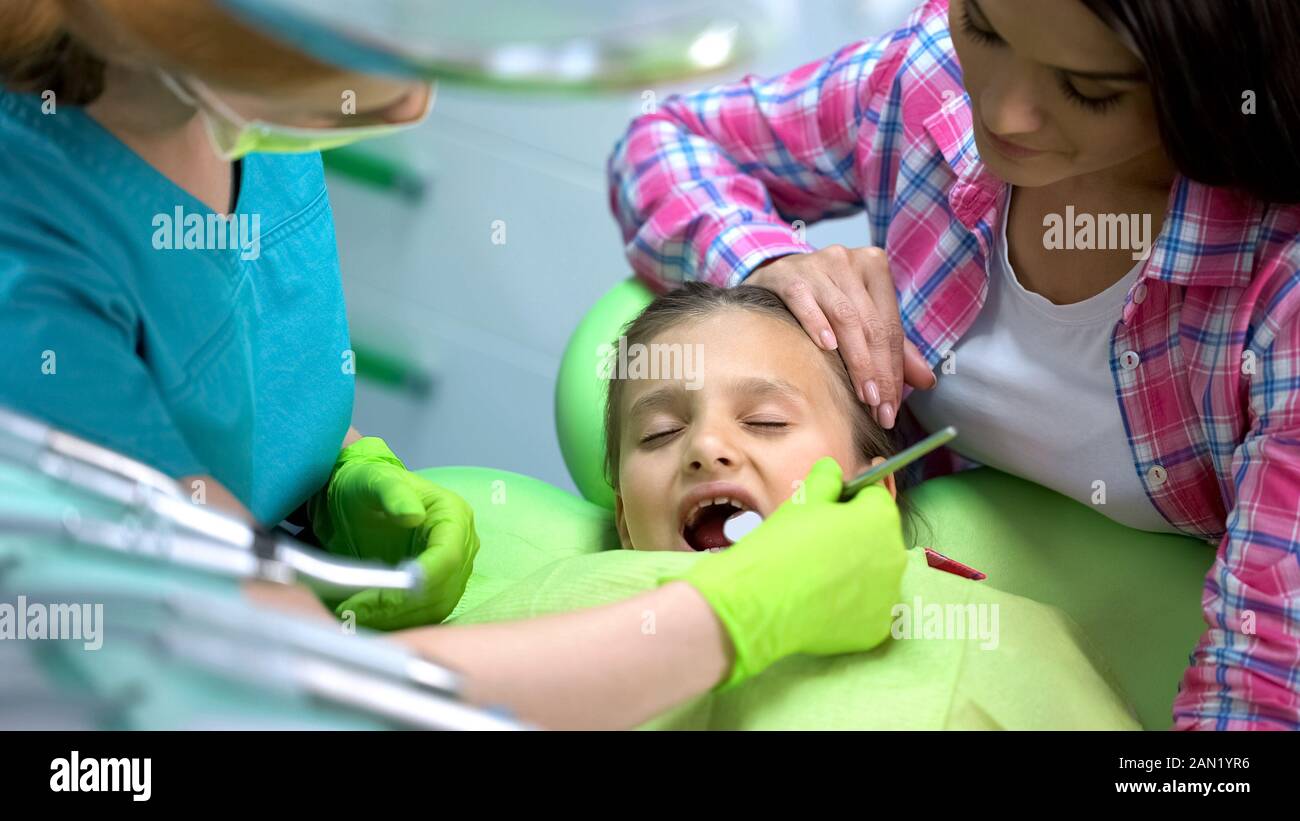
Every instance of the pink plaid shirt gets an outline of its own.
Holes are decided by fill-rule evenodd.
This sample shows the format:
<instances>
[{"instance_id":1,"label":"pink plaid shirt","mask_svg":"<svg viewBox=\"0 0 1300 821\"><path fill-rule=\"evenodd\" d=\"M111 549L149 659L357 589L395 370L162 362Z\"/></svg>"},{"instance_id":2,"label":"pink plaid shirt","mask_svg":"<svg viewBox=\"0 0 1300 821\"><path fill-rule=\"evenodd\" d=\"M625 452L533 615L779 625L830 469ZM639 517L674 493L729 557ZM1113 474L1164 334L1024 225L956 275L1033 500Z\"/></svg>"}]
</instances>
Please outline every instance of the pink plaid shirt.
<instances>
[{"instance_id":1,"label":"pink plaid shirt","mask_svg":"<svg viewBox=\"0 0 1300 821\"><path fill-rule=\"evenodd\" d=\"M610 158L611 202L636 273L660 291L689 278L734 286L768 258L813 250L791 224L864 211L873 234L890 259L905 332L934 366L971 326L987 294L986 264L1008 188L981 165L972 135L972 115L948 29L946 0L929 0L898 30L772 79L752 78L669 100L635 121ZM1300 729L1300 287L1300 207L1270 205L1180 177L1172 187L1168 215L1140 277L1129 292L1113 333L1111 369L1136 471L1154 506L1180 531L1218 544L1217 557L1205 581L1202 605L1207 629L1191 656L1173 708L1176 729Z\"/></svg>"}]
</instances>

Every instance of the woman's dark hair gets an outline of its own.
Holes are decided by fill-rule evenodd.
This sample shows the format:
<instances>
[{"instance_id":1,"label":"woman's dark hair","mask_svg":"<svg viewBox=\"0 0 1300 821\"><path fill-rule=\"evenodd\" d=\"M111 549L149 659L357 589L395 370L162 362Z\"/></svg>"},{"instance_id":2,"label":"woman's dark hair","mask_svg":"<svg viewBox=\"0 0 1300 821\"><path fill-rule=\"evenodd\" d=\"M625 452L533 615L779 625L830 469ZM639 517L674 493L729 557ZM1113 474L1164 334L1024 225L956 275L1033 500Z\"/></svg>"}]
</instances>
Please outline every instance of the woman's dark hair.
<instances>
[{"instance_id":1,"label":"woman's dark hair","mask_svg":"<svg viewBox=\"0 0 1300 821\"><path fill-rule=\"evenodd\" d=\"M1295 0L1081 0L1096 16L1135 47L1146 66L1163 143L1172 161L1185 176L1203 184L1235 189L1267 202L1300 204L1300 42L1300 3Z\"/></svg>"},{"instance_id":2,"label":"woman's dark hair","mask_svg":"<svg viewBox=\"0 0 1300 821\"><path fill-rule=\"evenodd\" d=\"M703 319L719 311L728 309L760 313L788 323L804 333L798 321L779 297L767 289L744 285L731 288L722 288L706 283L690 282L657 298L621 330L626 345L647 344L664 332L684 322ZM868 463L875 456L889 457L901 449L897 431L881 428L857 398L849 375L839 353L819 350L836 379L840 400L839 404L851 424L853 444ZM606 478L617 491L621 452L621 424L620 409L627 379L619 379L616 369L609 379L604 419ZM901 494L909 484L903 472L894 473L898 494L898 503L907 544L913 544L919 515Z\"/></svg>"}]
</instances>

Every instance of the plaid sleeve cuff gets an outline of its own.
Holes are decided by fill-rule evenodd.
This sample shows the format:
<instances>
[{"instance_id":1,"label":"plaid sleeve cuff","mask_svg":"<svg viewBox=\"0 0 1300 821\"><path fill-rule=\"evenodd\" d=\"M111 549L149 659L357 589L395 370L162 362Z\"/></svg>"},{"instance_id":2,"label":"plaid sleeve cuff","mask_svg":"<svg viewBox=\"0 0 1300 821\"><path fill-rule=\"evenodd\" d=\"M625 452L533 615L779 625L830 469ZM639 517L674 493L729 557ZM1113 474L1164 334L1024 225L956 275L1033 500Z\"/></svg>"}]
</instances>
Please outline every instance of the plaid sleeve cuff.
<instances>
[{"instance_id":1,"label":"plaid sleeve cuff","mask_svg":"<svg viewBox=\"0 0 1300 821\"><path fill-rule=\"evenodd\" d=\"M703 258L703 279L721 286L732 287L740 284L758 267L765 262L785 255L815 252L816 248L797 239L790 226L780 223L746 223L730 226L719 233L708 245Z\"/></svg>"}]
</instances>

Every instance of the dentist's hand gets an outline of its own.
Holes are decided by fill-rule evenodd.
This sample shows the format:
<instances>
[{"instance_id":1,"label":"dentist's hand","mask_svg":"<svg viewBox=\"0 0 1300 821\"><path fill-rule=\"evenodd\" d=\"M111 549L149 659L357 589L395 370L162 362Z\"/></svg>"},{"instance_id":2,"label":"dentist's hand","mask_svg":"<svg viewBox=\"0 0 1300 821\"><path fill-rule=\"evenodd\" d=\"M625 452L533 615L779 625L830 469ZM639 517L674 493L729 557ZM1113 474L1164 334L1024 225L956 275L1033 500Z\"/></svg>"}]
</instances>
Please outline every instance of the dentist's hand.
<instances>
[{"instance_id":1,"label":"dentist's hand","mask_svg":"<svg viewBox=\"0 0 1300 821\"><path fill-rule=\"evenodd\" d=\"M342 450L326 487L309 501L312 525L320 541L331 553L395 564L415 557L425 574L423 589L413 592L371 589L352 595L334 609L339 617L352 610L359 625L386 630L439 623L451 613L464 591L479 545L471 508L461 497L407 470L381 439L365 436Z\"/></svg>"},{"instance_id":2,"label":"dentist's hand","mask_svg":"<svg viewBox=\"0 0 1300 821\"><path fill-rule=\"evenodd\" d=\"M797 653L828 655L869 650L889 636L892 607L899 600L901 578L906 562L898 506L883 485L868 487L847 503L837 502L842 486L841 470L834 460L826 457L815 464L805 480L802 503L795 494L756 529L723 553L703 557L681 576L661 581L685 580L704 596L729 634L735 650L735 664L724 686L729 687L756 675L780 658Z\"/></svg>"},{"instance_id":3,"label":"dentist's hand","mask_svg":"<svg viewBox=\"0 0 1300 821\"><path fill-rule=\"evenodd\" d=\"M902 400L904 383L923 389L932 388L937 380L926 361L903 331L892 275L883 249L872 247L846 248L836 245L811 253L787 255L765 263L752 273L744 283L768 289L781 298L814 342L825 350L839 350L861 401L873 407L873 415L882 427L892 428Z\"/></svg>"}]
</instances>

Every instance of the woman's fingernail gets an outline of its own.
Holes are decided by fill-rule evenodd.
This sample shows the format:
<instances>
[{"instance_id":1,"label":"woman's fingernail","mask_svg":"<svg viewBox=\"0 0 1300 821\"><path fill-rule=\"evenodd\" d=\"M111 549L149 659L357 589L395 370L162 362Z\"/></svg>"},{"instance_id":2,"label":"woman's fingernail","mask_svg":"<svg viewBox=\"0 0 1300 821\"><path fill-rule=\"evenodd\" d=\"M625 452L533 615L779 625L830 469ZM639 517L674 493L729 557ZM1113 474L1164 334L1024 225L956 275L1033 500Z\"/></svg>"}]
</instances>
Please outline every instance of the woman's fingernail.
<instances>
[{"instance_id":1,"label":"woman's fingernail","mask_svg":"<svg viewBox=\"0 0 1300 821\"><path fill-rule=\"evenodd\" d=\"M864 400L870 405L874 407L880 404L880 394L877 386L874 380L869 379L864 384L863 393L864 391Z\"/></svg>"},{"instance_id":2,"label":"woman's fingernail","mask_svg":"<svg viewBox=\"0 0 1300 821\"><path fill-rule=\"evenodd\" d=\"M826 350L837 350L837 342L833 333L828 329L821 331L820 336L823 346Z\"/></svg>"},{"instance_id":3,"label":"woman's fingernail","mask_svg":"<svg viewBox=\"0 0 1300 821\"><path fill-rule=\"evenodd\" d=\"M895 421L895 413L892 403L886 402L881 405L879 409L879 422L880 426L886 429L892 429Z\"/></svg>"}]
</instances>

